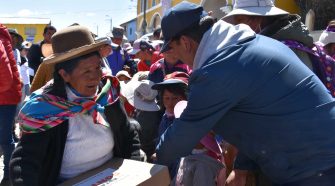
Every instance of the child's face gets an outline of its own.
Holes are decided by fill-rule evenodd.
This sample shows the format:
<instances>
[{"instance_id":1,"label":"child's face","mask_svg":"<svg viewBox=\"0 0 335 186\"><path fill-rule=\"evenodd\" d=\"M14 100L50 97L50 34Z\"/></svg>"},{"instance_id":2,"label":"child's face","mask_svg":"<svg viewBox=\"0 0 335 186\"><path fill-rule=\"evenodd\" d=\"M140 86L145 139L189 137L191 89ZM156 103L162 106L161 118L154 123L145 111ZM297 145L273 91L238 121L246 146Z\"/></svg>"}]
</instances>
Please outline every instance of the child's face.
<instances>
[{"instance_id":1,"label":"child's face","mask_svg":"<svg viewBox=\"0 0 335 186\"><path fill-rule=\"evenodd\" d=\"M167 112L172 113L174 112L174 108L177 103L182 100L183 100L183 97L180 95L178 95L174 94L166 89L165 89L163 93L163 104L166 109Z\"/></svg>"}]
</instances>

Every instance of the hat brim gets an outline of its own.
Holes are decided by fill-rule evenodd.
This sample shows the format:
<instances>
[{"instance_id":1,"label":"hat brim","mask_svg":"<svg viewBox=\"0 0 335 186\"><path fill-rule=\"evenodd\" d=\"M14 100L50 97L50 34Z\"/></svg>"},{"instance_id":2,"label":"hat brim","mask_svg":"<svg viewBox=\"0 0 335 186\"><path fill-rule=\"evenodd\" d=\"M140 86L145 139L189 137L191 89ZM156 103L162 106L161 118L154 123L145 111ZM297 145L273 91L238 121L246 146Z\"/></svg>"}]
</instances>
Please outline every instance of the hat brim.
<instances>
[{"instance_id":1,"label":"hat brim","mask_svg":"<svg viewBox=\"0 0 335 186\"><path fill-rule=\"evenodd\" d=\"M159 111L160 109L156 100L153 102L146 102L141 99L137 96L134 96L134 99L130 100L128 100L131 105L140 110L147 111Z\"/></svg>"},{"instance_id":2,"label":"hat brim","mask_svg":"<svg viewBox=\"0 0 335 186\"><path fill-rule=\"evenodd\" d=\"M335 32L331 32L323 31L319 38L319 39L318 43L323 46L325 46L331 43L335 43Z\"/></svg>"},{"instance_id":3,"label":"hat brim","mask_svg":"<svg viewBox=\"0 0 335 186\"><path fill-rule=\"evenodd\" d=\"M187 84L181 80L177 79L169 79L165 80L163 82L157 83L151 87L153 88L151 89L160 90L164 88L169 85L178 85L187 86Z\"/></svg>"},{"instance_id":4,"label":"hat brim","mask_svg":"<svg viewBox=\"0 0 335 186\"><path fill-rule=\"evenodd\" d=\"M21 43L25 40L23 38L20 34L13 32L9 32L9 33L14 35L19 38L19 42Z\"/></svg>"},{"instance_id":5,"label":"hat brim","mask_svg":"<svg viewBox=\"0 0 335 186\"><path fill-rule=\"evenodd\" d=\"M127 52L127 53L131 55L135 55L141 50L139 49L135 49L133 48Z\"/></svg>"},{"instance_id":6,"label":"hat brim","mask_svg":"<svg viewBox=\"0 0 335 186\"><path fill-rule=\"evenodd\" d=\"M127 77L131 79L131 76L129 74L125 73L119 73L119 72L114 76L118 77L122 76L122 75Z\"/></svg>"},{"instance_id":7,"label":"hat brim","mask_svg":"<svg viewBox=\"0 0 335 186\"><path fill-rule=\"evenodd\" d=\"M285 15L289 14L289 13L283 10L273 6L271 7L252 7L238 8L233 10L221 19L228 22L231 20L232 16L238 15L242 15L259 16L270 16Z\"/></svg>"},{"instance_id":8,"label":"hat brim","mask_svg":"<svg viewBox=\"0 0 335 186\"><path fill-rule=\"evenodd\" d=\"M107 36L111 38L122 38L124 40L128 40L126 36L124 35L121 37L115 37L112 33L108 33Z\"/></svg>"},{"instance_id":9,"label":"hat brim","mask_svg":"<svg viewBox=\"0 0 335 186\"><path fill-rule=\"evenodd\" d=\"M172 40L164 40L164 42L161 48L160 53L162 53L166 52L172 48L169 46L169 45L171 41Z\"/></svg>"},{"instance_id":10,"label":"hat brim","mask_svg":"<svg viewBox=\"0 0 335 186\"><path fill-rule=\"evenodd\" d=\"M95 51L98 51L103 45L108 44L108 40L102 40L90 45L86 45L78 48L73 49L67 52L61 53L56 53L52 54L44 59L43 62L45 63L54 64L59 63L85 55Z\"/></svg>"},{"instance_id":11,"label":"hat brim","mask_svg":"<svg viewBox=\"0 0 335 186\"><path fill-rule=\"evenodd\" d=\"M138 87L140 83L140 82L135 80L131 80L129 83L120 82L121 90L120 89L121 95L122 95L126 98L130 105L131 105L137 109L145 111L156 111L160 110L160 107L158 105L156 100L152 102L148 102L144 101L139 97L134 94L136 87Z\"/></svg>"}]
</instances>

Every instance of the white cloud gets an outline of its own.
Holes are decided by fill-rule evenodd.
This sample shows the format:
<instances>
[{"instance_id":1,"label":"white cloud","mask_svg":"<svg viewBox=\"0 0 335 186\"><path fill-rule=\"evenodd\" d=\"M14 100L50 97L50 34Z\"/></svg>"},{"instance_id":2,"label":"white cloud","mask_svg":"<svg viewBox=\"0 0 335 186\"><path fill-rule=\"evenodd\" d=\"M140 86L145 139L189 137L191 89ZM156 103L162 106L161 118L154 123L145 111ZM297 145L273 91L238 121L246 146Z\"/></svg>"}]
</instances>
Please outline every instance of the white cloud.
<instances>
[{"instance_id":1,"label":"white cloud","mask_svg":"<svg viewBox=\"0 0 335 186\"><path fill-rule=\"evenodd\" d=\"M90 12L85 14L87 15L86 16L92 17L96 15L95 13Z\"/></svg>"},{"instance_id":2,"label":"white cloud","mask_svg":"<svg viewBox=\"0 0 335 186\"><path fill-rule=\"evenodd\" d=\"M28 17L33 15L35 13L28 9L23 9L18 12L17 13L18 16L23 17Z\"/></svg>"},{"instance_id":3,"label":"white cloud","mask_svg":"<svg viewBox=\"0 0 335 186\"><path fill-rule=\"evenodd\" d=\"M14 15L12 14L0 14L0 17L14 17Z\"/></svg>"}]
</instances>

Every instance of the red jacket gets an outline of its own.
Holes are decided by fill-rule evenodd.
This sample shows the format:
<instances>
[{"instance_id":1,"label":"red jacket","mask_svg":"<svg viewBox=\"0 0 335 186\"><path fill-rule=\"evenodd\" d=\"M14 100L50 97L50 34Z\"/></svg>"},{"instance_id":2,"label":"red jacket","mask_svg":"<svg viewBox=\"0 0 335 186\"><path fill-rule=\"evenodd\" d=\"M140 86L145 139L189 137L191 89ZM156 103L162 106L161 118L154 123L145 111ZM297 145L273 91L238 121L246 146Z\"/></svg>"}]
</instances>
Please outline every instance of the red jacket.
<instances>
[{"instance_id":1,"label":"red jacket","mask_svg":"<svg viewBox=\"0 0 335 186\"><path fill-rule=\"evenodd\" d=\"M16 62L14 57L13 50L11 44L11 37L7 29L4 25L0 24L0 105L15 105L19 103L21 98L21 84L20 80Z\"/></svg>"},{"instance_id":2,"label":"red jacket","mask_svg":"<svg viewBox=\"0 0 335 186\"><path fill-rule=\"evenodd\" d=\"M148 71L150 70L150 66L160 59L163 58L163 55L161 54L157 51L153 52L152 56L151 61L148 61L147 63L143 60L141 60L138 64L138 71Z\"/></svg>"}]
</instances>

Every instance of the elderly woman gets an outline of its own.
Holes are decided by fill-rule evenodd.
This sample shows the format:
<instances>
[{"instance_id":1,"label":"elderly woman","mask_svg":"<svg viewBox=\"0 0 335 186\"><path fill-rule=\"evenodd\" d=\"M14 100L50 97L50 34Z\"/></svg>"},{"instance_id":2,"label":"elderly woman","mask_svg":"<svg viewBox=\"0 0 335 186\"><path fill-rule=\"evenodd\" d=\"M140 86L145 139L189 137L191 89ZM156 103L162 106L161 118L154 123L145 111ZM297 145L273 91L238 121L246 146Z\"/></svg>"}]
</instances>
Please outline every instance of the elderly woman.
<instances>
[{"instance_id":1,"label":"elderly woman","mask_svg":"<svg viewBox=\"0 0 335 186\"><path fill-rule=\"evenodd\" d=\"M118 98L119 92L119 83L116 78L104 76L102 70L102 58L100 50L108 42L104 40L94 41L89 30L81 26L72 26L57 32L52 38L53 55L45 59L44 63L54 64L54 82L44 88L37 91L32 94L29 101L25 104L20 113L20 125L23 132L22 137L13 154L10 163L10 177L13 185L55 185L89 170L98 167L114 157L140 160L140 154L138 134L133 123L129 122L121 105Z\"/></svg>"}]
</instances>

